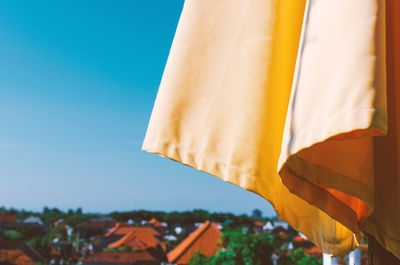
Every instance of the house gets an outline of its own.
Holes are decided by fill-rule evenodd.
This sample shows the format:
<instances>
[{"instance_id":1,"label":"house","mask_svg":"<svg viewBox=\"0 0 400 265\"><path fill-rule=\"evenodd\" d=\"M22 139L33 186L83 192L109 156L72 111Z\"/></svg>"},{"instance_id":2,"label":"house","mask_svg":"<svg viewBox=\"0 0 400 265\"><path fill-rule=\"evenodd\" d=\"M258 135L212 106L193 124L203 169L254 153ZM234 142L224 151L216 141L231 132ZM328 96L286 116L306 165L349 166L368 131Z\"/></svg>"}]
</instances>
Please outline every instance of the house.
<instances>
[{"instance_id":1,"label":"house","mask_svg":"<svg viewBox=\"0 0 400 265\"><path fill-rule=\"evenodd\" d=\"M139 252L98 252L94 253L85 259L83 261L82 265L106 265L110 264L119 265L160 265L163 260L158 258L159 257L152 255L151 251L141 251Z\"/></svg>"},{"instance_id":2,"label":"house","mask_svg":"<svg viewBox=\"0 0 400 265\"><path fill-rule=\"evenodd\" d=\"M270 221L269 221L263 226L263 230L268 231L268 232L272 231L274 227Z\"/></svg>"},{"instance_id":3,"label":"house","mask_svg":"<svg viewBox=\"0 0 400 265\"><path fill-rule=\"evenodd\" d=\"M18 225L21 228L30 230L31 235L40 236L44 236L44 235L46 231L47 227L44 223L39 217L33 215L25 219L16 226L14 227L18 229Z\"/></svg>"},{"instance_id":4,"label":"house","mask_svg":"<svg viewBox=\"0 0 400 265\"><path fill-rule=\"evenodd\" d=\"M29 246L23 243L15 241L9 240L0 240L0 264L15 265L34 265L39 262L44 263L48 262L44 257L39 254L36 250Z\"/></svg>"},{"instance_id":5,"label":"house","mask_svg":"<svg viewBox=\"0 0 400 265\"><path fill-rule=\"evenodd\" d=\"M177 239L177 237L173 235L165 235L163 239L167 241L176 241Z\"/></svg>"},{"instance_id":6,"label":"house","mask_svg":"<svg viewBox=\"0 0 400 265\"><path fill-rule=\"evenodd\" d=\"M167 260L165 253L166 246L160 239L160 234L153 227L140 227L132 226L126 223L116 223L114 227L108 231L102 239L100 246L92 252L90 256L84 260L83 264L99 264L103 265L108 264L114 264L123 265L127 264L144 265L158 265Z\"/></svg>"},{"instance_id":7,"label":"house","mask_svg":"<svg viewBox=\"0 0 400 265\"><path fill-rule=\"evenodd\" d=\"M163 227L167 226L163 223L162 223L155 218L154 218L150 220L146 223L154 227Z\"/></svg>"},{"instance_id":8,"label":"house","mask_svg":"<svg viewBox=\"0 0 400 265\"><path fill-rule=\"evenodd\" d=\"M274 221L273 224L274 228L277 227L281 227L285 229L285 230L289 230L290 228L289 224L283 221L279 220L278 221Z\"/></svg>"},{"instance_id":9,"label":"house","mask_svg":"<svg viewBox=\"0 0 400 265\"><path fill-rule=\"evenodd\" d=\"M17 220L17 216L12 214L0 214L0 231L1 229L8 230L16 230L23 229L30 232L28 233L32 236L43 236L45 232L46 228L43 223L38 223L38 220L41 221L40 219L36 217L28 218L21 222Z\"/></svg>"},{"instance_id":10,"label":"house","mask_svg":"<svg viewBox=\"0 0 400 265\"><path fill-rule=\"evenodd\" d=\"M223 225L220 223L215 223L216 227L220 230L224 229L223 228Z\"/></svg>"},{"instance_id":11,"label":"house","mask_svg":"<svg viewBox=\"0 0 400 265\"><path fill-rule=\"evenodd\" d=\"M161 235L165 235L168 231L168 227L166 223L159 222L155 217L147 222L147 225L149 225L159 232Z\"/></svg>"},{"instance_id":12,"label":"house","mask_svg":"<svg viewBox=\"0 0 400 265\"><path fill-rule=\"evenodd\" d=\"M0 228L7 229L14 229L19 226L19 224L17 220L17 216L13 214L0 214Z\"/></svg>"},{"instance_id":13,"label":"house","mask_svg":"<svg viewBox=\"0 0 400 265\"><path fill-rule=\"evenodd\" d=\"M178 245L171 251L167 254L168 262L172 264L182 265L189 264L192 256L199 252L203 255L208 256L213 256L217 254L221 247L220 243L221 239L221 231L217 227L217 226L209 221L206 221L186 238Z\"/></svg>"},{"instance_id":14,"label":"house","mask_svg":"<svg viewBox=\"0 0 400 265\"><path fill-rule=\"evenodd\" d=\"M145 249L151 247L157 247L158 245L162 245L162 244L153 234L136 230L131 230L131 231L118 240L108 245L108 248L129 247L133 249Z\"/></svg>"},{"instance_id":15,"label":"house","mask_svg":"<svg viewBox=\"0 0 400 265\"><path fill-rule=\"evenodd\" d=\"M14 249L6 250L0 249L0 264L15 265L35 265L35 261L33 260L21 250Z\"/></svg>"},{"instance_id":16,"label":"house","mask_svg":"<svg viewBox=\"0 0 400 265\"><path fill-rule=\"evenodd\" d=\"M24 224L33 224L43 226L44 224L43 222L39 217L35 216L32 215L25 219L23 221Z\"/></svg>"},{"instance_id":17,"label":"house","mask_svg":"<svg viewBox=\"0 0 400 265\"><path fill-rule=\"evenodd\" d=\"M183 231L183 230L180 226L176 226L178 227L175 227L174 232L178 235L182 233Z\"/></svg>"},{"instance_id":18,"label":"house","mask_svg":"<svg viewBox=\"0 0 400 265\"><path fill-rule=\"evenodd\" d=\"M99 228L97 227L104 228L113 228L117 222L112 218L107 216L104 216L102 217L90 219L86 221L81 224L81 227L88 228Z\"/></svg>"},{"instance_id":19,"label":"house","mask_svg":"<svg viewBox=\"0 0 400 265\"><path fill-rule=\"evenodd\" d=\"M117 223L115 227L108 232L105 237L103 242L107 242L107 248L111 248L128 247L133 249L137 249L144 250L150 248L160 248L164 250L167 249L165 245L161 240L160 233L151 227L141 227L131 226L127 224L121 223Z\"/></svg>"},{"instance_id":20,"label":"house","mask_svg":"<svg viewBox=\"0 0 400 265\"><path fill-rule=\"evenodd\" d=\"M255 234L259 234L263 233L263 228L265 224L264 222L257 220L253 222L253 229Z\"/></svg>"},{"instance_id":21,"label":"house","mask_svg":"<svg viewBox=\"0 0 400 265\"><path fill-rule=\"evenodd\" d=\"M17 223L17 216L13 214L0 214L0 224Z\"/></svg>"},{"instance_id":22,"label":"house","mask_svg":"<svg viewBox=\"0 0 400 265\"><path fill-rule=\"evenodd\" d=\"M106 233L106 236L119 235L125 235L132 231L135 231L139 233L148 233L154 235L159 235L159 232L158 232L154 229L150 227L137 226L133 226L125 223L121 223L119 222L115 224L115 226Z\"/></svg>"},{"instance_id":23,"label":"house","mask_svg":"<svg viewBox=\"0 0 400 265\"><path fill-rule=\"evenodd\" d=\"M98 218L90 219L82 223L81 226L83 232L83 236L88 238L89 237L96 235L102 235L108 231L110 229L114 227L117 222L112 218L107 216L105 216Z\"/></svg>"}]
</instances>

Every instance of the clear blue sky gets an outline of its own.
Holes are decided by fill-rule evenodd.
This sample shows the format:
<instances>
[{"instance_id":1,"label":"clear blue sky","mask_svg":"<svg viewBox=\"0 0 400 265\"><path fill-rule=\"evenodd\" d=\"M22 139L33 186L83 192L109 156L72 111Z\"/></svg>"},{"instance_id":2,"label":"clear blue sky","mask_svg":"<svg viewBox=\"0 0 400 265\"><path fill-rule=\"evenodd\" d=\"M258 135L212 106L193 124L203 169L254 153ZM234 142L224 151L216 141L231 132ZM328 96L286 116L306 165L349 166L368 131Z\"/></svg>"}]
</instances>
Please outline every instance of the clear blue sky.
<instances>
[{"instance_id":1,"label":"clear blue sky","mask_svg":"<svg viewBox=\"0 0 400 265\"><path fill-rule=\"evenodd\" d=\"M152 210L188 210L199 208L214 211L249 213L255 208L259 208L266 215L274 215L272 208L266 201L256 195L206 174L164 158L140 150L153 104L184 0L102 0L38 1L5 0L0 3L0 206L40 210L45 206L64 209L82 207L84 211L97 212L108 212L115 210L147 209Z\"/></svg>"}]
</instances>

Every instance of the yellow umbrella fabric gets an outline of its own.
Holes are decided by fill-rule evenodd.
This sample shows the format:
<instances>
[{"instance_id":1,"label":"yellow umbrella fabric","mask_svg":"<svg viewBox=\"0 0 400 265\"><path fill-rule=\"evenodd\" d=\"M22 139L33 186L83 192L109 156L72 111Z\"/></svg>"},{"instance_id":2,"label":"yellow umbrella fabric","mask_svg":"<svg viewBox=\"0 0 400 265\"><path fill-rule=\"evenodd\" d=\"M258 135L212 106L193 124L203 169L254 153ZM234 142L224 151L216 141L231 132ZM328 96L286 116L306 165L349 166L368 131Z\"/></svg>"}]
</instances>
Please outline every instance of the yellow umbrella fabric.
<instances>
[{"instance_id":1,"label":"yellow umbrella fabric","mask_svg":"<svg viewBox=\"0 0 400 265\"><path fill-rule=\"evenodd\" d=\"M385 6L377 0L332 1L324 0L309 1L273 0L186 0L157 97L143 146L144 150L162 155L213 175L258 194L272 203L279 217L303 233L326 253L339 255L356 248L361 224L371 232L382 225L373 220L374 212L375 194L373 141L371 136L384 134L387 129L385 75ZM380 243L390 242L384 234ZM361 111L352 113L344 111L355 108ZM335 28L339 19L340 29Z\"/></svg>"},{"instance_id":2,"label":"yellow umbrella fabric","mask_svg":"<svg viewBox=\"0 0 400 265\"><path fill-rule=\"evenodd\" d=\"M398 66L400 45L398 39L400 35L399 9L399 1L313 1L307 24L303 29L305 35L302 52L299 57L285 127L279 166L281 179L291 192L306 200L346 226L358 236L360 229L372 235L388 250L400 258L400 188L398 184L400 180L400 151L399 144L400 138L399 105L395 102L400 102L398 81L400 73ZM386 134L388 130L387 136L379 137L372 137Z\"/></svg>"},{"instance_id":3,"label":"yellow umbrella fabric","mask_svg":"<svg viewBox=\"0 0 400 265\"><path fill-rule=\"evenodd\" d=\"M375 206L373 211L369 217L361 224L361 228L371 234L387 249L400 259L400 157L400 54L400 0L387 0L386 10L387 70L387 94L388 116L388 132L386 136L382 137L376 137L374 140L374 177L375 187L374 198Z\"/></svg>"}]
</instances>

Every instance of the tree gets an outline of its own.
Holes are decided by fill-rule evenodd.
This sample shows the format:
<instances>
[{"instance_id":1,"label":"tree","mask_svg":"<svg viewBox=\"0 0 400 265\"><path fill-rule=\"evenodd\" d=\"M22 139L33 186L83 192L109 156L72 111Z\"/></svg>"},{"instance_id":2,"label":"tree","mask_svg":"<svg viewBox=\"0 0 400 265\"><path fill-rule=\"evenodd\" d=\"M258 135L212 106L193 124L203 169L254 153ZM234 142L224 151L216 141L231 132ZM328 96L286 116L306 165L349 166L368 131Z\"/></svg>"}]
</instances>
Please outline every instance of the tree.
<instances>
[{"instance_id":1,"label":"tree","mask_svg":"<svg viewBox=\"0 0 400 265\"><path fill-rule=\"evenodd\" d=\"M252 212L252 218L258 220L262 218L262 211L258 209L254 209Z\"/></svg>"},{"instance_id":2,"label":"tree","mask_svg":"<svg viewBox=\"0 0 400 265\"><path fill-rule=\"evenodd\" d=\"M273 264L271 257L274 250L281 251L282 254L286 252L282 250L284 242L278 236L274 236L269 234L262 234L258 235L250 234L246 234L240 231L235 230L230 232L225 232L222 237L222 248L216 256L212 257L206 257L200 253L196 253L191 260L190 265L269 265ZM279 259L277 265L322 265L322 261L312 257L304 253L303 249L300 248L293 251L287 255L283 254Z\"/></svg>"},{"instance_id":3,"label":"tree","mask_svg":"<svg viewBox=\"0 0 400 265\"><path fill-rule=\"evenodd\" d=\"M278 260L278 265L322 265L322 261L318 259L312 257L304 253L303 249L299 248L294 250L291 255L286 256L282 257Z\"/></svg>"},{"instance_id":4,"label":"tree","mask_svg":"<svg viewBox=\"0 0 400 265\"><path fill-rule=\"evenodd\" d=\"M193 258L189 265L272 265L271 257L274 247L274 243L272 235L264 234L257 235L251 234L245 234L241 231L233 231L229 232L225 232L222 237L222 248L216 256L212 257L206 257L198 253Z\"/></svg>"},{"instance_id":5,"label":"tree","mask_svg":"<svg viewBox=\"0 0 400 265\"><path fill-rule=\"evenodd\" d=\"M82 209L80 206L78 209L77 207L76 214L78 215L82 215L83 213Z\"/></svg>"}]
</instances>

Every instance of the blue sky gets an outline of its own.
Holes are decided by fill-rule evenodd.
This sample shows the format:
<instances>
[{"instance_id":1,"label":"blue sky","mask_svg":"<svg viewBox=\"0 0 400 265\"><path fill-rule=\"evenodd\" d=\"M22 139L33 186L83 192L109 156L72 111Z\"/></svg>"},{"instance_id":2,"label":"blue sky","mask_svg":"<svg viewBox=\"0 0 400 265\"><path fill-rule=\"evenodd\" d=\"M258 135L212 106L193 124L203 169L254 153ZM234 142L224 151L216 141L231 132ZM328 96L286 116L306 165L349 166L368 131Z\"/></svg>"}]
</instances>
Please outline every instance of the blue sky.
<instances>
[{"instance_id":1,"label":"blue sky","mask_svg":"<svg viewBox=\"0 0 400 265\"><path fill-rule=\"evenodd\" d=\"M151 1L121 0L21 1L5 0L0 3L0 206L40 210L45 206L64 209L82 207L84 211L97 212L138 209L161 210L189 210L197 208L220 212L249 213L255 208L261 209L265 215L274 215L272 208L266 201L256 195L206 174L164 158L140 150L153 104L184 0L155 0Z\"/></svg>"}]
</instances>

